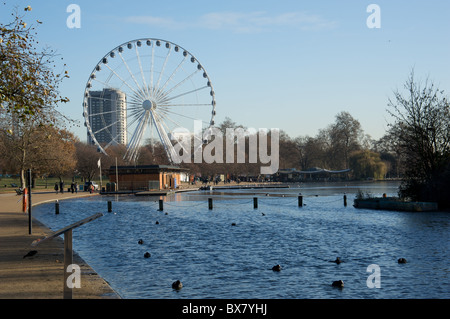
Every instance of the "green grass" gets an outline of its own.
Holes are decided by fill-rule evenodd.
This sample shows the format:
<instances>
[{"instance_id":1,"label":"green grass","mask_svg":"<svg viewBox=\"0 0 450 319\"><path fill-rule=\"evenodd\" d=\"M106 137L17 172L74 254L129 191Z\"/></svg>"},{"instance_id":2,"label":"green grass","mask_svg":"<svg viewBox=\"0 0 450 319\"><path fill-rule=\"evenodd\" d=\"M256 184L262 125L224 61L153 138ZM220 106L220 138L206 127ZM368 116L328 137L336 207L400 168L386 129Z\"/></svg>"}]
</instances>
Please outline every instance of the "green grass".
<instances>
[{"instance_id":1,"label":"green grass","mask_svg":"<svg viewBox=\"0 0 450 319\"><path fill-rule=\"evenodd\" d=\"M0 177L0 193L4 193L13 192L20 187L20 177ZM45 179L43 178L37 178L35 181L35 186L34 190L54 190L55 181L57 182L59 188L59 178L55 177ZM70 187L72 181L72 177L67 177L62 179L65 184L64 186L66 190ZM84 185L84 182L81 181L81 178L75 178L75 181L80 185ZM17 187L10 186L13 184L17 185ZM96 180L93 181L98 184L100 183Z\"/></svg>"}]
</instances>

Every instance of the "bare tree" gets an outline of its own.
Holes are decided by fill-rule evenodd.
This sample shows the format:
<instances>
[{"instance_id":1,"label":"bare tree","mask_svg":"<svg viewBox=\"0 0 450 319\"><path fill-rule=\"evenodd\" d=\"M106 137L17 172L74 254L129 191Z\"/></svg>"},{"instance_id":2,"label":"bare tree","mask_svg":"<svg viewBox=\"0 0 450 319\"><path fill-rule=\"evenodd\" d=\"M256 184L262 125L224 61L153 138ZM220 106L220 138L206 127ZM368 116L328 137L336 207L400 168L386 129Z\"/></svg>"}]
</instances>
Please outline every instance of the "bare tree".
<instances>
[{"instance_id":1,"label":"bare tree","mask_svg":"<svg viewBox=\"0 0 450 319\"><path fill-rule=\"evenodd\" d=\"M26 169L32 169L35 174L39 173L43 174L47 173L61 176L66 173L73 172L75 165L75 149L73 144L76 139L73 134L65 130L57 128L51 125L43 125L38 119L30 118L25 118L21 121L17 121L12 114L8 114L3 110L0 114L0 124L1 122L0 134L2 147L4 151L0 155L10 168L20 173L21 187L25 187L25 178L24 173Z\"/></svg>"},{"instance_id":2,"label":"bare tree","mask_svg":"<svg viewBox=\"0 0 450 319\"><path fill-rule=\"evenodd\" d=\"M398 132L397 136L401 149L406 169L404 182L401 188L401 194L417 200L429 200L436 201L445 206L450 206L450 116L450 106L443 90L436 87L432 81L427 80L423 83L417 82L414 77L414 70L410 75L404 86L405 92L394 91L394 99L389 99L388 111L395 121L392 125Z\"/></svg>"},{"instance_id":3,"label":"bare tree","mask_svg":"<svg viewBox=\"0 0 450 319\"><path fill-rule=\"evenodd\" d=\"M349 168L349 156L351 152L360 149L362 139L364 136L361 126L358 120L354 119L348 112L343 111L336 115L335 123L330 126L328 131L330 135L331 147L331 151L335 160L335 168Z\"/></svg>"},{"instance_id":4,"label":"bare tree","mask_svg":"<svg viewBox=\"0 0 450 319\"><path fill-rule=\"evenodd\" d=\"M82 178L86 181L91 181L94 177L99 172L97 163L100 158L100 156L96 146L85 143L79 141L75 143L77 163L76 165L76 169Z\"/></svg>"}]
</instances>

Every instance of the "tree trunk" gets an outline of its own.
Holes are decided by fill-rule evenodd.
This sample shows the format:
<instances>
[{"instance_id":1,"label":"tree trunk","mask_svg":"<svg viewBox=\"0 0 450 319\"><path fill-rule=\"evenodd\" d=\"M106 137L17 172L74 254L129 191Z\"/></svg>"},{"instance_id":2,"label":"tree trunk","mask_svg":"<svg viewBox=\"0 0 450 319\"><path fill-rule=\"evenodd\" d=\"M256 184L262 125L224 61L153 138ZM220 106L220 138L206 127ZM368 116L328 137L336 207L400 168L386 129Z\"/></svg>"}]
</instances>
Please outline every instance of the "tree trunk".
<instances>
[{"instance_id":1,"label":"tree trunk","mask_svg":"<svg viewBox=\"0 0 450 319\"><path fill-rule=\"evenodd\" d=\"M22 168L20 171L20 186L22 189L26 187L25 174L25 170Z\"/></svg>"}]
</instances>

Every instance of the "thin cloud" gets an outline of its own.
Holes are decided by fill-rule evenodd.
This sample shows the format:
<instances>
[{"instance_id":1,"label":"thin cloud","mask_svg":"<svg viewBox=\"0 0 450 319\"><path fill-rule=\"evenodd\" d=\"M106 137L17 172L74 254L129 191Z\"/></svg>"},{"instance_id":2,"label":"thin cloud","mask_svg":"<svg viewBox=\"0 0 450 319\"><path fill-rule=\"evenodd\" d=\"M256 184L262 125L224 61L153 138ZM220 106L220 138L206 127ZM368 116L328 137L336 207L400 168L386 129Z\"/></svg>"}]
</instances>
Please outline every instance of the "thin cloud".
<instances>
[{"instance_id":1,"label":"thin cloud","mask_svg":"<svg viewBox=\"0 0 450 319\"><path fill-rule=\"evenodd\" d=\"M275 15L271 15L263 11L257 11L253 12L213 12L205 14L193 21L181 21L170 18L150 16L131 16L124 18L124 22L148 25L174 29L188 28L200 28L214 30L228 30L237 33L257 33L280 28L295 28L301 30L311 30L332 29L338 26L336 22L327 20L322 17L317 15L307 14L303 12L288 12Z\"/></svg>"},{"instance_id":2,"label":"thin cloud","mask_svg":"<svg viewBox=\"0 0 450 319\"><path fill-rule=\"evenodd\" d=\"M261 32L276 28L283 28L287 27L292 28L297 28L301 30L314 30L335 28L336 24L335 22L326 20L320 16L307 14L302 12L291 12L274 15L270 15L265 12L260 11L256 12L245 13L239 12L220 12L204 14L201 18L201 25L207 28L214 29L227 29L236 32Z\"/></svg>"},{"instance_id":3,"label":"thin cloud","mask_svg":"<svg viewBox=\"0 0 450 319\"><path fill-rule=\"evenodd\" d=\"M181 27L178 22L177 22L170 18L159 17L149 16L130 16L125 18L124 17L124 22L129 23L141 24L146 25L163 27L168 28L177 28Z\"/></svg>"}]
</instances>

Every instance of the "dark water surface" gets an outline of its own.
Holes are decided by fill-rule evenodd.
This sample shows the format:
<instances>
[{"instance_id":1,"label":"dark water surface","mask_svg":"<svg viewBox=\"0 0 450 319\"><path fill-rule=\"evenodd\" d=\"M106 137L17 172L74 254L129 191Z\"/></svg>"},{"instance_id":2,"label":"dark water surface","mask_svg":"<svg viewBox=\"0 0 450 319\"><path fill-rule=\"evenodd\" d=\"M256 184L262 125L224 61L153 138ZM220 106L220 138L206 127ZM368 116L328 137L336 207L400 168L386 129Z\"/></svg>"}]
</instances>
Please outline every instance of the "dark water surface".
<instances>
[{"instance_id":1,"label":"dark water surface","mask_svg":"<svg viewBox=\"0 0 450 319\"><path fill-rule=\"evenodd\" d=\"M368 298L450 298L449 213L412 213L355 209L352 204L358 190L379 196L384 193L397 195L397 183L369 183L364 185L324 184L295 185L287 189L231 190L217 192L203 191L176 194L165 199L163 212L158 211L158 197L108 196L61 201L59 215L55 215L54 204L42 204L33 209L34 216L54 231L101 211L105 216L73 230L73 249L124 298L168 299L187 298L254 299L341 298L353 299ZM374 271L367 271L368 266L375 264L380 268L380 288L368 288L368 278ZM345 286L342 290L330 286L334 280L344 280ZM177 292L170 285L177 280L182 281L184 287ZM302 192L305 206L299 208L297 195ZM278 263L283 267L280 273L270 270ZM107 213L107 201L112 201L113 213ZM253 209L253 197L258 197L258 209ZM213 198L213 210L208 210L208 198ZM407 258L407 264L397 264L399 257ZM348 206L343 205L343 194L347 194ZM344 262L340 264L332 263L339 256ZM144 258L144 252L150 252L151 258ZM137 243L139 239L145 242L141 245Z\"/></svg>"}]
</instances>

